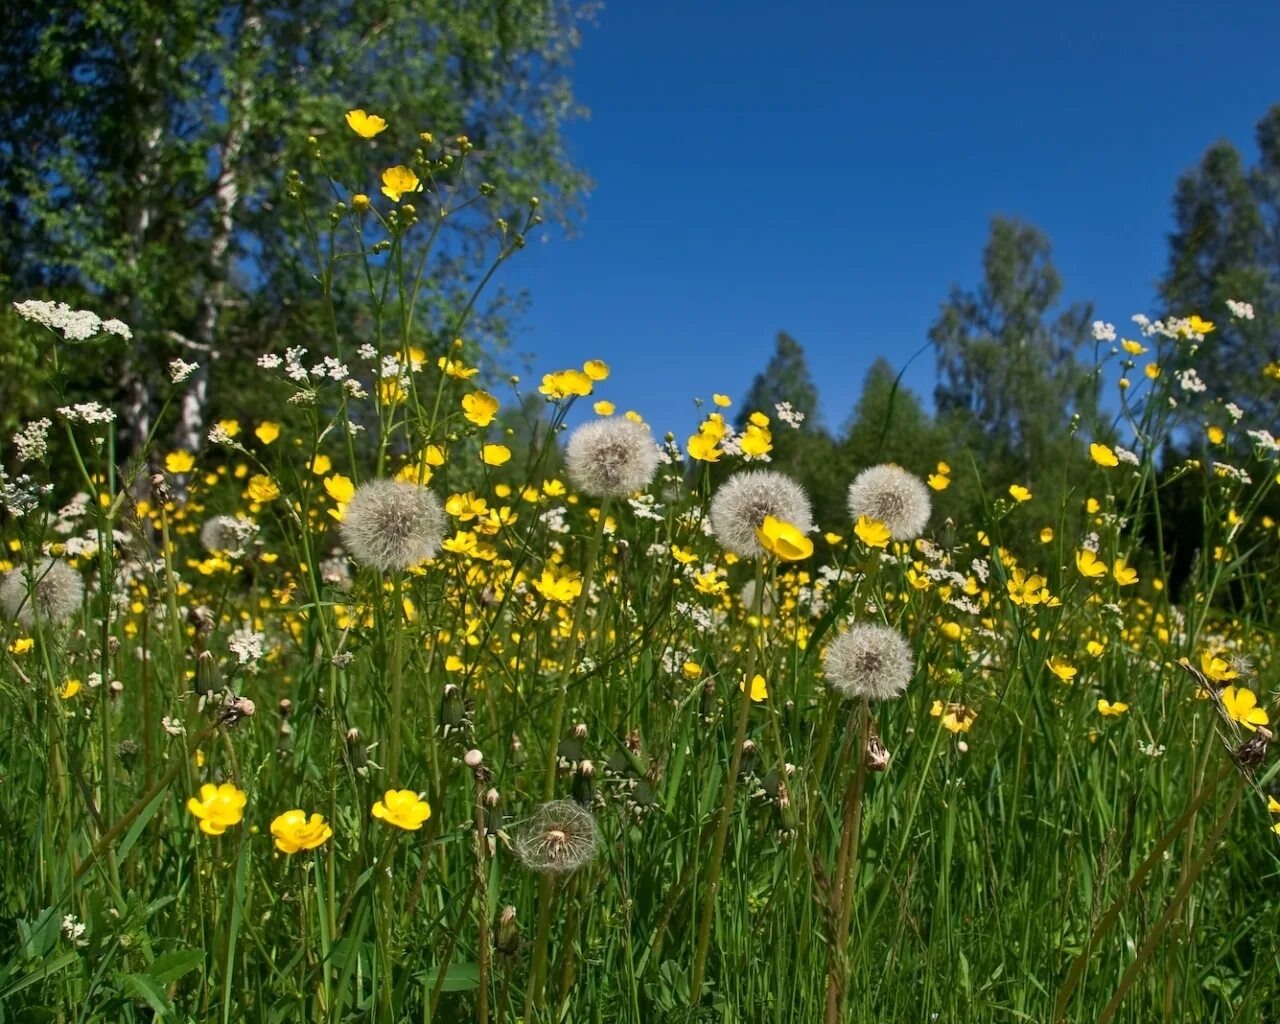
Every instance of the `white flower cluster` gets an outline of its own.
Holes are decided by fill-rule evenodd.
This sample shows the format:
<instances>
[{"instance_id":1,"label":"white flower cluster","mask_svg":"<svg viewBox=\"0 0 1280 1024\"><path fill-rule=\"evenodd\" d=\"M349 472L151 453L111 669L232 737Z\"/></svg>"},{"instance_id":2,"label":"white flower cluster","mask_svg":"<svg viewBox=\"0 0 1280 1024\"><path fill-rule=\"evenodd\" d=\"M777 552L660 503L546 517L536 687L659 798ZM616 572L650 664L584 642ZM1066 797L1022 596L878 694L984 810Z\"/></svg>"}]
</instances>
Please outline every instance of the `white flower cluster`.
<instances>
[{"instance_id":1,"label":"white flower cluster","mask_svg":"<svg viewBox=\"0 0 1280 1024\"><path fill-rule=\"evenodd\" d=\"M1214 473L1220 477L1231 479L1243 484L1248 485L1252 483L1252 477L1244 470L1226 463L1216 462L1213 465Z\"/></svg>"},{"instance_id":2,"label":"white flower cluster","mask_svg":"<svg viewBox=\"0 0 1280 1024\"><path fill-rule=\"evenodd\" d=\"M645 519L657 522L663 522L665 518L662 512L662 506L658 504L652 495L644 494L627 502L638 519Z\"/></svg>"},{"instance_id":3,"label":"white flower cluster","mask_svg":"<svg viewBox=\"0 0 1280 1024\"><path fill-rule=\"evenodd\" d=\"M171 382L175 384L181 383L188 379L198 368L198 364L191 362L187 362L179 358L175 358L169 363L168 368Z\"/></svg>"},{"instance_id":4,"label":"white flower cluster","mask_svg":"<svg viewBox=\"0 0 1280 1024\"><path fill-rule=\"evenodd\" d=\"M794 429L798 429L805 420L805 414L794 409L789 402L782 402L775 405L775 411L779 419L787 424Z\"/></svg>"},{"instance_id":5,"label":"white flower cluster","mask_svg":"<svg viewBox=\"0 0 1280 1024\"><path fill-rule=\"evenodd\" d=\"M1254 320L1254 308L1250 303L1236 300L1229 299L1225 301L1228 309L1233 317L1239 319L1250 320Z\"/></svg>"},{"instance_id":6,"label":"white flower cluster","mask_svg":"<svg viewBox=\"0 0 1280 1024\"><path fill-rule=\"evenodd\" d=\"M230 433L223 426L219 424L210 429L207 436L210 443L217 445L230 445L234 444L234 439Z\"/></svg>"},{"instance_id":7,"label":"white flower cluster","mask_svg":"<svg viewBox=\"0 0 1280 1024\"><path fill-rule=\"evenodd\" d=\"M238 665L242 667L255 667L264 655L265 636L252 630L246 626L234 632L228 640L228 649L236 656Z\"/></svg>"},{"instance_id":8,"label":"white flower cluster","mask_svg":"<svg viewBox=\"0 0 1280 1024\"><path fill-rule=\"evenodd\" d=\"M28 423L12 437L17 451L18 462L41 460L47 455L47 442L48 432L51 427L51 421L45 417Z\"/></svg>"},{"instance_id":9,"label":"white flower cluster","mask_svg":"<svg viewBox=\"0 0 1280 1024\"><path fill-rule=\"evenodd\" d=\"M553 506L541 514L540 519L550 532L561 534L570 532L570 527L566 520L566 510L560 506Z\"/></svg>"},{"instance_id":10,"label":"white flower cluster","mask_svg":"<svg viewBox=\"0 0 1280 1024\"><path fill-rule=\"evenodd\" d=\"M1206 391L1206 386L1200 378L1194 368L1189 368L1179 372L1177 376L1181 387L1185 391L1195 393L1200 393Z\"/></svg>"},{"instance_id":11,"label":"white flower cluster","mask_svg":"<svg viewBox=\"0 0 1280 1024\"><path fill-rule=\"evenodd\" d=\"M28 474L22 474L11 480L5 472L3 465L0 465L0 507L6 508L16 517L21 518L38 508L42 498L53 490L53 484L36 485Z\"/></svg>"},{"instance_id":12,"label":"white flower cluster","mask_svg":"<svg viewBox=\"0 0 1280 1024\"><path fill-rule=\"evenodd\" d=\"M1254 441L1256 446L1262 450L1273 454L1280 453L1280 442L1268 431L1259 429L1247 431L1247 435Z\"/></svg>"},{"instance_id":13,"label":"white flower cluster","mask_svg":"<svg viewBox=\"0 0 1280 1024\"><path fill-rule=\"evenodd\" d=\"M1116 329L1114 324L1100 320L1095 320L1092 324L1092 333L1094 340L1105 342L1114 342L1117 337Z\"/></svg>"},{"instance_id":14,"label":"white flower cluster","mask_svg":"<svg viewBox=\"0 0 1280 1024\"><path fill-rule=\"evenodd\" d=\"M40 300L27 300L14 303L15 310L25 319L60 333L67 341L83 341L93 337L100 332L112 333L126 340L132 340L132 333L129 327L117 319L102 320L98 315L88 310L73 310L65 303L57 303Z\"/></svg>"},{"instance_id":15,"label":"white flower cluster","mask_svg":"<svg viewBox=\"0 0 1280 1024\"><path fill-rule=\"evenodd\" d=\"M62 919L61 930L64 936L77 945L85 945L88 941L84 938L86 931L86 925L78 920L74 915L68 914Z\"/></svg>"},{"instance_id":16,"label":"white flower cluster","mask_svg":"<svg viewBox=\"0 0 1280 1024\"><path fill-rule=\"evenodd\" d=\"M1132 451L1115 444L1113 448L1114 453L1119 461L1136 466L1140 463L1139 457Z\"/></svg>"},{"instance_id":17,"label":"white flower cluster","mask_svg":"<svg viewBox=\"0 0 1280 1024\"><path fill-rule=\"evenodd\" d=\"M59 407L56 412L73 423L81 423L89 425L112 423L115 419L115 413L111 410L104 407L96 401L86 402L68 406Z\"/></svg>"}]
</instances>

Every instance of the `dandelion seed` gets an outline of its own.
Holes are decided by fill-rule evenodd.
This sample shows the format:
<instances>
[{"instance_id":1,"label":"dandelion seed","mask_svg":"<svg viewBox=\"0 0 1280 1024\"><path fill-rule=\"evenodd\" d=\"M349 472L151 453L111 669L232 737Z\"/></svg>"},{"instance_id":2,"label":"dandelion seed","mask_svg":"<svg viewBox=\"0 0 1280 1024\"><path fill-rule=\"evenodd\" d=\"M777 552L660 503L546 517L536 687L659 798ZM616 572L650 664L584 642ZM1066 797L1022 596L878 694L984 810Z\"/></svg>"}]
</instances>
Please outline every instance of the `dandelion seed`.
<instances>
[{"instance_id":1,"label":"dandelion seed","mask_svg":"<svg viewBox=\"0 0 1280 1024\"><path fill-rule=\"evenodd\" d=\"M20 567L6 574L0 584L0 604L8 617L29 628L33 623L36 611L44 624L57 625L71 617L81 606L84 590L81 575L60 559L46 559L30 570L32 587L28 588L27 570Z\"/></svg>"},{"instance_id":2,"label":"dandelion seed","mask_svg":"<svg viewBox=\"0 0 1280 1024\"><path fill-rule=\"evenodd\" d=\"M810 501L801 485L783 473L764 469L744 471L734 474L717 490L710 507L710 522L715 537L726 550L744 557L759 556L765 552L756 534L768 517L789 524L804 535L813 529Z\"/></svg>"},{"instance_id":3,"label":"dandelion seed","mask_svg":"<svg viewBox=\"0 0 1280 1024\"><path fill-rule=\"evenodd\" d=\"M894 464L883 464L861 471L848 489L848 508L855 522L863 516L887 526L894 540L910 540L920 535L927 525L931 509L931 503L928 488L919 478Z\"/></svg>"},{"instance_id":4,"label":"dandelion seed","mask_svg":"<svg viewBox=\"0 0 1280 1024\"><path fill-rule=\"evenodd\" d=\"M592 813L573 800L557 800L540 805L529 820L518 829L514 841L515 853L526 868L537 873L568 874L584 866L597 855L599 844L599 831Z\"/></svg>"},{"instance_id":5,"label":"dandelion seed","mask_svg":"<svg viewBox=\"0 0 1280 1024\"><path fill-rule=\"evenodd\" d=\"M659 453L648 426L622 417L592 420L578 427L570 436L566 449L566 470L570 479L578 490L592 497L622 497L645 489L652 480L658 464Z\"/></svg>"},{"instance_id":6,"label":"dandelion seed","mask_svg":"<svg viewBox=\"0 0 1280 1024\"><path fill-rule=\"evenodd\" d=\"M445 516L438 500L432 492L413 483L387 480L375 480L359 486L346 507L340 529L343 541L356 561L385 572L410 568L433 556L441 544L445 527Z\"/></svg>"},{"instance_id":7,"label":"dandelion seed","mask_svg":"<svg viewBox=\"0 0 1280 1024\"><path fill-rule=\"evenodd\" d=\"M907 641L897 629L879 624L859 623L852 626L836 638L827 649L823 658L824 671L829 685L847 699L866 698L879 701L895 699L904 692L914 672L913 653Z\"/></svg>"}]
</instances>

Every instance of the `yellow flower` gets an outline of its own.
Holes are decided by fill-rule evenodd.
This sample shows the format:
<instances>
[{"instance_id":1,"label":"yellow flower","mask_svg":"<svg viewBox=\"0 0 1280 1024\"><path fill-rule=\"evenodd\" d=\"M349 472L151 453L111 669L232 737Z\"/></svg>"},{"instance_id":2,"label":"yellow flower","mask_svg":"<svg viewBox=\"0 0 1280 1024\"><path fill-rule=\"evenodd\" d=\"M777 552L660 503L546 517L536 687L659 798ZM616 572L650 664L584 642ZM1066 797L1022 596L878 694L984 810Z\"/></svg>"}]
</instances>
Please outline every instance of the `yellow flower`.
<instances>
[{"instance_id":1,"label":"yellow flower","mask_svg":"<svg viewBox=\"0 0 1280 1024\"><path fill-rule=\"evenodd\" d=\"M582 582L580 576L572 570L549 566L544 568L540 578L532 582L532 586L545 600L563 603L568 603L574 600L582 593Z\"/></svg>"},{"instance_id":2,"label":"yellow flower","mask_svg":"<svg viewBox=\"0 0 1280 1024\"><path fill-rule=\"evenodd\" d=\"M383 186L381 192L393 201L398 202L404 193L419 191L422 186L415 173L409 168L403 165L397 165L385 170L382 175Z\"/></svg>"},{"instance_id":3,"label":"yellow flower","mask_svg":"<svg viewBox=\"0 0 1280 1024\"><path fill-rule=\"evenodd\" d=\"M742 437L740 442L741 450L745 456L757 458L767 454L772 450L771 433L767 428L751 423Z\"/></svg>"},{"instance_id":4,"label":"yellow flower","mask_svg":"<svg viewBox=\"0 0 1280 1024\"><path fill-rule=\"evenodd\" d=\"M308 467L313 474L323 477L329 470L332 466L331 460L327 455L319 454L309 462Z\"/></svg>"},{"instance_id":5,"label":"yellow flower","mask_svg":"<svg viewBox=\"0 0 1280 1024\"><path fill-rule=\"evenodd\" d=\"M1206 428L1206 434L1208 439L1211 444L1216 445L1222 444L1225 438L1225 434L1222 428L1215 425L1211 425Z\"/></svg>"},{"instance_id":6,"label":"yellow flower","mask_svg":"<svg viewBox=\"0 0 1280 1024\"><path fill-rule=\"evenodd\" d=\"M346 121L350 128L363 138L372 138L387 128L387 122L380 116L366 113L363 109L354 109L346 113Z\"/></svg>"},{"instance_id":7,"label":"yellow flower","mask_svg":"<svg viewBox=\"0 0 1280 1024\"><path fill-rule=\"evenodd\" d=\"M273 819L270 828L277 849L286 854L292 854L317 848L333 836L332 829L326 824L321 814L315 812L308 818L305 812L300 809L287 811Z\"/></svg>"},{"instance_id":8,"label":"yellow flower","mask_svg":"<svg viewBox=\"0 0 1280 1024\"><path fill-rule=\"evenodd\" d=\"M345 504L350 501L354 495L354 484L349 478L341 474L335 474L324 478L324 487L329 496L336 502L340 504Z\"/></svg>"},{"instance_id":9,"label":"yellow flower","mask_svg":"<svg viewBox=\"0 0 1280 1024\"><path fill-rule=\"evenodd\" d=\"M726 395L718 393L714 393L712 397L713 402L717 407L726 408L731 405L731 399Z\"/></svg>"},{"instance_id":10,"label":"yellow flower","mask_svg":"<svg viewBox=\"0 0 1280 1024\"><path fill-rule=\"evenodd\" d=\"M716 571L712 569L704 573L695 574L693 578L695 589L709 596L719 596L728 590L727 582L719 578Z\"/></svg>"},{"instance_id":11,"label":"yellow flower","mask_svg":"<svg viewBox=\"0 0 1280 1024\"><path fill-rule=\"evenodd\" d=\"M723 449L718 447L718 438L712 434L701 430L696 434L688 438L687 451L690 457L696 460L714 463L724 454Z\"/></svg>"},{"instance_id":12,"label":"yellow flower","mask_svg":"<svg viewBox=\"0 0 1280 1024\"><path fill-rule=\"evenodd\" d=\"M1145 375L1148 379L1155 380L1160 376L1161 370L1158 364L1154 363L1149 363L1144 366L1143 371Z\"/></svg>"},{"instance_id":13,"label":"yellow flower","mask_svg":"<svg viewBox=\"0 0 1280 1024\"><path fill-rule=\"evenodd\" d=\"M751 701L756 703L764 701L768 696L768 692L766 682L762 675L757 674L751 679L750 697ZM741 692L746 692L746 682L745 678L739 683L739 688Z\"/></svg>"},{"instance_id":14,"label":"yellow flower","mask_svg":"<svg viewBox=\"0 0 1280 1024\"><path fill-rule=\"evenodd\" d=\"M384 794L383 800L375 802L372 809L373 817L405 830L417 831L431 815L431 809L428 803L412 790L387 790Z\"/></svg>"},{"instance_id":15,"label":"yellow flower","mask_svg":"<svg viewBox=\"0 0 1280 1024\"><path fill-rule=\"evenodd\" d=\"M1028 501L1032 498L1032 494L1027 487L1016 484L1009 486L1008 492L1016 502L1021 503Z\"/></svg>"},{"instance_id":16,"label":"yellow flower","mask_svg":"<svg viewBox=\"0 0 1280 1024\"><path fill-rule=\"evenodd\" d=\"M234 419L225 419L217 421L217 424L228 436L233 438L240 434L241 426L238 420Z\"/></svg>"},{"instance_id":17,"label":"yellow flower","mask_svg":"<svg viewBox=\"0 0 1280 1024\"><path fill-rule=\"evenodd\" d=\"M600 400L593 404L593 411L599 416L605 417L613 415L615 411L615 407L613 403L605 400Z\"/></svg>"},{"instance_id":18,"label":"yellow flower","mask_svg":"<svg viewBox=\"0 0 1280 1024\"><path fill-rule=\"evenodd\" d=\"M1114 467L1119 464L1119 460L1115 453L1109 446L1098 443L1091 443L1089 449L1092 460L1097 464L1104 467Z\"/></svg>"},{"instance_id":19,"label":"yellow flower","mask_svg":"<svg viewBox=\"0 0 1280 1024\"><path fill-rule=\"evenodd\" d=\"M591 393L593 386L592 379L584 372L574 369L545 374L538 392L555 400L576 396L585 396Z\"/></svg>"},{"instance_id":20,"label":"yellow flower","mask_svg":"<svg viewBox=\"0 0 1280 1024\"><path fill-rule=\"evenodd\" d=\"M886 548L891 538L891 532L887 525L868 516L860 516L855 524L854 531L856 535L863 544L871 548Z\"/></svg>"},{"instance_id":21,"label":"yellow flower","mask_svg":"<svg viewBox=\"0 0 1280 1024\"><path fill-rule=\"evenodd\" d=\"M1097 702L1097 709L1100 714L1106 717L1116 717L1122 715L1129 710L1129 705L1123 702L1118 701L1113 703L1100 698Z\"/></svg>"},{"instance_id":22,"label":"yellow flower","mask_svg":"<svg viewBox=\"0 0 1280 1024\"><path fill-rule=\"evenodd\" d=\"M370 208L371 202L367 194L361 193L357 193L352 196L351 202L353 209L357 212L365 212Z\"/></svg>"},{"instance_id":23,"label":"yellow flower","mask_svg":"<svg viewBox=\"0 0 1280 1024\"><path fill-rule=\"evenodd\" d=\"M1107 572L1106 564L1099 559L1094 551L1086 549L1077 550L1075 558L1075 563L1078 570L1085 577L1091 579L1097 579L1105 576Z\"/></svg>"},{"instance_id":24,"label":"yellow flower","mask_svg":"<svg viewBox=\"0 0 1280 1024\"><path fill-rule=\"evenodd\" d=\"M181 474L189 472L195 466L195 460L193 454L184 450L180 450L168 453L165 458L165 467L167 472L175 474Z\"/></svg>"},{"instance_id":25,"label":"yellow flower","mask_svg":"<svg viewBox=\"0 0 1280 1024\"><path fill-rule=\"evenodd\" d=\"M1220 694L1223 706L1229 717L1253 732L1258 725L1268 725L1268 717L1264 709L1257 707L1257 697L1249 688L1228 686Z\"/></svg>"},{"instance_id":26,"label":"yellow flower","mask_svg":"<svg viewBox=\"0 0 1280 1024\"><path fill-rule=\"evenodd\" d=\"M1039 539L1041 543L1048 544L1052 542L1055 536L1053 526L1044 526L1039 533Z\"/></svg>"},{"instance_id":27,"label":"yellow flower","mask_svg":"<svg viewBox=\"0 0 1280 1024\"><path fill-rule=\"evenodd\" d=\"M771 516L766 516L761 526L756 529L756 537L763 548L783 561L800 561L813 555L813 543L804 533L795 526Z\"/></svg>"},{"instance_id":28,"label":"yellow flower","mask_svg":"<svg viewBox=\"0 0 1280 1024\"><path fill-rule=\"evenodd\" d=\"M610 369L606 363L600 360L589 360L583 364L583 371L587 377L596 382L604 381L609 375Z\"/></svg>"},{"instance_id":29,"label":"yellow flower","mask_svg":"<svg viewBox=\"0 0 1280 1024\"><path fill-rule=\"evenodd\" d=\"M20 637L11 642L7 648L9 652L15 655L24 655L30 652L34 646L34 639L29 637Z\"/></svg>"},{"instance_id":30,"label":"yellow flower","mask_svg":"<svg viewBox=\"0 0 1280 1024\"><path fill-rule=\"evenodd\" d=\"M1121 346L1125 352L1131 355L1138 355L1143 354L1149 350L1139 342L1131 340L1121 339Z\"/></svg>"},{"instance_id":31,"label":"yellow flower","mask_svg":"<svg viewBox=\"0 0 1280 1024\"><path fill-rule=\"evenodd\" d=\"M511 450L502 444L485 444L481 451L481 460L486 466L497 467L509 461L511 457Z\"/></svg>"},{"instance_id":32,"label":"yellow flower","mask_svg":"<svg viewBox=\"0 0 1280 1024\"><path fill-rule=\"evenodd\" d=\"M697 561L698 557L696 553L691 550L685 549L677 545L672 545L671 551L674 558L682 564L688 564Z\"/></svg>"},{"instance_id":33,"label":"yellow flower","mask_svg":"<svg viewBox=\"0 0 1280 1024\"><path fill-rule=\"evenodd\" d=\"M935 700L930 710L931 716L940 718L940 724L954 734L970 731L972 725L977 716L976 712L962 704L956 703L945 703L940 700Z\"/></svg>"},{"instance_id":34,"label":"yellow flower","mask_svg":"<svg viewBox=\"0 0 1280 1024\"><path fill-rule=\"evenodd\" d=\"M77 679L68 679L59 693L59 697L65 701L77 695L82 689L82 683Z\"/></svg>"},{"instance_id":35,"label":"yellow flower","mask_svg":"<svg viewBox=\"0 0 1280 1024\"><path fill-rule=\"evenodd\" d=\"M247 487L247 493L253 502L268 502L280 496L279 486L270 477L260 474L256 474L250 478Z\"/></svg>"},{"instance_id":36,"label":"yellow flower","mask_svg":"<svg viewBox=\"0 0 1280 1024\"><path fill-rule=\"evenodd\" d=\"M1027 575L1023 568L1016 568L1012 577L1006 584L1010 599L1014 604L1031 606L1047 602L1050 596L1045 578L1037 574Z\"/></svg>"},{"instance_id":37,"label":"yellow flower","mask_svg":"<svg viewBox=\"0 0 1280 1024\"><path fill-rule=\"evenodd\" d=\"M452 494L445 503L446 512L464 522L487 514L488 510L487 500L482 497L477 497L474 493L469 491L464 494Z\"/></svg>"},{"instance_id":38,"label":"yellow flower","mask_svg":"<svg viewBox=\"0 0 1280 1024\"><path fill-rule=\"evenodd\" d=\"M949 486L950 482L949 476L939 473L929 474L927 481L928 485L936 491L943 491Z\"/></svg>"},{"instance_id":39,"label":"yellow flower","mask_svg":"<svg viewBox=\"0 0 1280 1024\"><path fill-rule=\"evenodd\" d=\"M1047 660L1046 664L1050 671L1061 680L1065 682L1070 682L1077 674L1079 671L1063 658L1056 656Z\"/></svg>"},{"instance_id":40,"label":"yellow flower","mask_svg":"<svg viewBox=\"0 0 1280 1024\"><path fill-rule=\"evenodd\" d=\"M1188 328L1194 333L1203 335L1211 332L1215 330L1216 324L1202 319L1199 315L1193 314L1188 319Z\"/></svg>"},{"instance_id":41,"label":"yellow flower","mask_svg":"<svg viewBox=\"0 0 1280 1024\"><path fill-rule=\"evenodd\" d=\"M230 827L241 822L246 801L246 794L231 783L216 785L207 783L201 786L199 798L191 797L187 803L187 808L198 820L200 830L210 835L221 835Z\"/></svg>"},{"instance_id":42,"label":"yellow flower","mask_svg":"<svg viewBox=\"0 0 1280 1024\"><path fill-rule=\"evenodd\" d=\"M1228 661L1209 650L1204 650L1200 660L1202 673L1210 680L1216 682L1225 682L1237 678L1239 674Z\"/></svg>"},{"instance_id":43,"label":"yellow flower","mask_svg":"<svg viewBox=\"0 0 1280 1024\"><path fill-rule=\"evenodd\" d=\"M477 426L484 427L489 425L500 408L500 403L494 396L483 390L479 390L462 397L461 403L465 418Z\"/></svg>"},{"instance_id":44,"label":"yellow flower","mask_svg":"<svg viewBox=\"0 0 1280 1024\"><path fill-rule=\"evenodd\" d=\"M1136 571L1128 566L1125 559L1122 558L1115 561L1112 568L1113 577L1119 586L1126 586L1136 584L1139 578Z\"/></svg>"},{"instance_id":45,"label":"yellow flower","mask_svg":"<svg viewBox=\"0 0 1280 1024\"><path fill-rule=\"evenodd\" d=\"M437 361L437 365L446 375L462 381L468 380L479 372L478 368L470 368L459 362L441 356Z\"/></svg>"},{"instance_id":46,"label":"yellow flower","mask_svg":"<svg viewBox=\"0 0 1280 1024\"><path fill-rule=\"evenodd\" d=\"M279 438L281 432L281 428L279 424L271 421L263 421L255 430L255 435L263 445L269 445Z\"/></svg>"}]
</instances>

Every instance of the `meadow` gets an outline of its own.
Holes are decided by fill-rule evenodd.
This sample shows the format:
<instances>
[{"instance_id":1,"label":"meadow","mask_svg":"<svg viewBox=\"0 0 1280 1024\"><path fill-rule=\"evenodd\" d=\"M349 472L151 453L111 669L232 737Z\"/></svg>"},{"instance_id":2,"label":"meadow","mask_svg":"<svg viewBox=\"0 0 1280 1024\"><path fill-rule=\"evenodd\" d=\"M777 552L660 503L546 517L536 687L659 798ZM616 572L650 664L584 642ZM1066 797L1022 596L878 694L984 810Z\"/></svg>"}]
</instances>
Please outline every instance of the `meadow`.
<instances>
[{"instance_id":1,"label":"meadow","mask_svg":"<svg viewBox=\"0 0 1280 1024\"><path fill-rule=\"evenodd\" d=\"M24 426L6 450L0 768L0 1021L382 1022L1255 1021L1269 1019L1280 989L1275 766L1268 747L1275 702L1280 528L1264 510L1280 477L1275 436L1229 404L1206 399L1193 365L1216 326L1203 316L1094 325L1099 374L1115 396L1106 422L1077 421L1052 501L1028 482L988 492L980 459L846 466L848 515L822 523L773 447L799 420L790 407L739 410L726 394L699 395L700 427L682 438L611 402L607 350L529 381L482 376L468 319L480 292L540 219L536 198L493 224L491 266L446 332L428 332L414 297L439 227L495 187L467 176L467 139L425 139L367 195L326 177L322 160L289 179L290 197L307 215L319 294L344 274L364 283L369 333L352 339L331 324L308 349L256 353L256 371L275 400L262 418L216 421L196 449L170 446L158 416L142 449L120 453L118 414L105 403L69 399L74 350L130 343L130 326L45 299L18 304L50 367L46 414ZM1196 488L1205 528L1188 578L1171 592L1159 494L1174 481ZM944 512L953 481L981 494L981 515L958 523ZM1202 438L1206 458L1162 460L1166 440ZM194 363L171 364L168 408L181 403ZM535 406L541 415L519 432L501 413ZM382 130L357 110L347 123L360 136Z\"/></svg>"}]
</instances>

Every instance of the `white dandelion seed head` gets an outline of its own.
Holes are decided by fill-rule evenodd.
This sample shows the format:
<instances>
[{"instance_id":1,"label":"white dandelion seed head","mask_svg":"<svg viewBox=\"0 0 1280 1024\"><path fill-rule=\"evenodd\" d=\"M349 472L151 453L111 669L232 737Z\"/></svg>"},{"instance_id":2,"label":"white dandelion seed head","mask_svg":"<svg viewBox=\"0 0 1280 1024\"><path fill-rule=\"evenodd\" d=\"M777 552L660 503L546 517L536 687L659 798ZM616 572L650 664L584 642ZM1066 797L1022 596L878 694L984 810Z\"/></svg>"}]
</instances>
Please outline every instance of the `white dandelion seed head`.
<instances>
[{"instance_id":1,"label":"white dandelion seed head","mask_svg":"<svg viewBox=\"0 0 1280 1024\"><path fill-rule=\"evenodd\" d=\"M574 486L583 493L593 497L623 497L646 488L652 480L659 460L659 451L648 426L623 417L610 417L584 423L572 432L566 447L566 471Z\"/></svg>"},{"instance_id":2,"label":"white dandelion seed head","mask_svg":"<svg viewBox=\"0 0 1280 1024\"><path fill-rule=\"evenodd\" d=\"M19 567L6 574L0 584L0 604L8 617L29 628L33 623L37 614L46 625L57 625L68 619L80 608L84 593L84 586L81 575L60 559L45 559L33 567Z\"/></svg>"},{"instance_id":3,"label":"white dandelion seed head","mask_svg":"<svg viewBox=\"0 0 1280 1024\"><path fill-rule=\"evenodd\" d=\"M251 520L243 516L217 515L205 521L200 532L200 543L205 550L211 553L225 553L237 557L243 554L246 546L258 531L257 525Z\"/></svg>"},{"instance_id":4,"label":"white dandelion seed head","mask_svg":"<svg viewBox=\"0 0 1280 1024\"><path fill-rule=\"evenodd\" d=\"M896 699L904 692L914 672L914 658L909 643L897 629L879 624L857 623L841 634L829 645L823 656L824 671L829 685L847 699L867 698L878 701Z\"/></svg>"},{"instance_id":5,"label":"white dandelion seed head","mask_svg":"<svg viewBox=\"0 0 1280 1024\"><path fill-rule=\"evenodd\" d=\"M534 872L550 874L568 874L584 866L596 856L600 841L598 828L592 813L574 800L557 800L541 804L531 817L517 829L514 839L514 851L525 867Z\"/></svg>"},{"instance_id":6,"label":"white dandelion seed head","mask_svg":"<svg viewBox=\"0 0 1280 1024\"><path fill-rule=\"evenodd\" d=\"M931 511L931 500L926 485L915 475L894 464L882 464L864 470L855 477L848 490L848 507L853 520L865 516L883 523L889 530L893 540L910 540L920 535L926 527Z\"/></svg>"},{"instance_id":7,"label":"white dandelion seed head","mask_svg":"<svg viewBox=\"0 0 1280 1024\"><path fill-rule=\"evenodd\" d=\"M358 487L346 507L340 531L345 547L357 562L385 572L410 568L433 556L441 544L446 523L444 513L439 501L431 491L411 482L381 479L367 482Z\"/></svg>"},{"instance_id":8,"label":"white dandelion seed head","mask_svg":"<svg viewBox=\"0 0 1280 1024\"><path fill-rule=\"evenodd\" d=\"M723 548L744 557L755 557L764 553L755 533L767 516L786 522L807 534L813 529L810 501L802 486L787 475L773 470L758 469L738 472L727 479L716 491L710 506L710 521L713 534Z\"/></svg>"}]
</instances>

